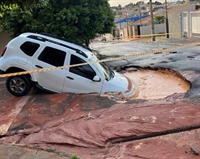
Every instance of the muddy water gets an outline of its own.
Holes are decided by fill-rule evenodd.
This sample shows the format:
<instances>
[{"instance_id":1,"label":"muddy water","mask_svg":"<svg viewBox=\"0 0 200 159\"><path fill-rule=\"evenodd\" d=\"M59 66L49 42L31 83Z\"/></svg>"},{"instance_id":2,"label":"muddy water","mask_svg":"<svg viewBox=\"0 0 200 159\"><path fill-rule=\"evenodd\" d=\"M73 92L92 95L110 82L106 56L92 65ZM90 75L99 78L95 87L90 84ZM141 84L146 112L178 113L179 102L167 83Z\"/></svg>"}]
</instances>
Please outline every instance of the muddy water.
<instances>
[{"instance_id":1,"label":"muddy water","mask_svg":"<svg viewBox=\"0 0 200 159\"><path fill-rule=\"evenodd\" d=\"M190 89L190 83L187 81L185 79L175 72L174 72L167 70L160 70L156 71L152 70L140 70L136 71L131 71L124 74L124 75L128 77L137 83L139 87L139 94L137 98L138 99L158 99L163 98L175 93L183 93Z\"/></svg>"}]
</instances>

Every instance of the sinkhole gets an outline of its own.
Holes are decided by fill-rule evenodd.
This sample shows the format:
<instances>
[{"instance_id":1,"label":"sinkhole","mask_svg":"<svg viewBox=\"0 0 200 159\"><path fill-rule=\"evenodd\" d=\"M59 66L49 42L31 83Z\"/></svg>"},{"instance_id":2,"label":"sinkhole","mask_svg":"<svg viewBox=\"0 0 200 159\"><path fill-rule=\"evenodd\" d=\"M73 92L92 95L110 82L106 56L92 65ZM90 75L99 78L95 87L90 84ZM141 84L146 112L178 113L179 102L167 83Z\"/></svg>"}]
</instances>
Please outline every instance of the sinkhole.
<instances>
[{"instance_id":1,"label":"sinkhole","mask_svg":"<svg viewBox=\"0 0 200 159\"><path fill-rule=\"evenodd\" d=\"M132 80L138 85L139 89L139 93L137 97L134 98L139 99L160 99L166 97L175 93L184 93L188 91L190 89L191 85L189 81L188 81L181 75L179 73L169 69L159 69L155 70L147 69L140 69L136 71L127 71L127 72L123 74Z\"/></svg>"}]
</instances>

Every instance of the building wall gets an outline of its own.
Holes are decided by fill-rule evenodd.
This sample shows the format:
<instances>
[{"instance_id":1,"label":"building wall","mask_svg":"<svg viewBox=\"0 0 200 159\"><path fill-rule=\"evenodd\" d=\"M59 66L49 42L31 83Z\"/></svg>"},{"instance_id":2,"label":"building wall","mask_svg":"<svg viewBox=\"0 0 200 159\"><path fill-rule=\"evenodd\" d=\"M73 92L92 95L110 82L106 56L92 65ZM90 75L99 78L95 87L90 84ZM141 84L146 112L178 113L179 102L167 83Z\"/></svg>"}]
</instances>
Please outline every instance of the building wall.
<instances>
[{"instance_id":1,"label":"building wall","mask_svg":"<svg viewBox=\"0 0 200 159\"><path fill-rule=\"evenodd\" d=\"M123 28L123 37L124 39L128 38L127 28L125 28L127 27Z\"/></svg>"},{"instance_id":2,"label":"building wall","mask_svg":"<svg viewBox=\"0 0 200 159\"><path fill-rule=\"evenodd\" d=\"M0 55L2 51L7 44L11 39L10 35L4 32L0 29Z\"/></svg>"},{"instance_id":3,"label":"building wall","mask_svg":"<svg viewBox=\"0 0 200 159\"><path fill-rule=\"evenodd\" d=\"M109 33L107 33L106 35L105 33L106 40L111 41L109 40L113 40L113 35Z\"/></svg>"},{"instance_id":4,"label":"building wall","mask_svg":"<svg viewBox=\"0 0 200 159\"><path fill-rule=\"evenodd\" d=\"M168 13L169 30L170 35L168 36L171 38L178 38L182 37L182 31L181 16L182 12L187 11L194 11L195 9L195 4L192 4L179 10L171 13Z\"/></svg>"},{"instance_id":5,"label":"building wall","mask_svg":"<svg viewBox=\"0 0 200 159\"><path fill-rule=\"evenodd\" d=\"M125 27L127 27L127 23L126 22L122 22L122 23L115 24L116 26L119 30Z\"/></svg>"},{"instance_id":6,"label":"building wall","mask_svg":"<svg viewBox=\"0 0 200 159\"><path fill-rule=\"evenodd\" d=\"M130 24L128 27L128 38L133 38L133 33L132 26Z\"/></svg>"},{"instance_id":7,"label":"building wall","mask_svg":"<svg viewBox=\"0 0 200 159\"><path fill-rule=\"evenodd\" d=\"M141 36L139 35L138 37L138 27L136 26L132 26L133 36L133 38L137 38Z\"/></svg>"},{"instance_id":8,"label":"building wall","mask_svg":"<svg viewBox=\"0 0 200 159\"><path fill-rule=\"evenodd\" d=\"M162 24L158 24L154 25L154 28L155 34L164 33L165 33L165 24L164 23ZM151 34L151 25L147 25L149 26L142 26L140 27L141 35L147 35Z\"/></svg>"}]
</instances>

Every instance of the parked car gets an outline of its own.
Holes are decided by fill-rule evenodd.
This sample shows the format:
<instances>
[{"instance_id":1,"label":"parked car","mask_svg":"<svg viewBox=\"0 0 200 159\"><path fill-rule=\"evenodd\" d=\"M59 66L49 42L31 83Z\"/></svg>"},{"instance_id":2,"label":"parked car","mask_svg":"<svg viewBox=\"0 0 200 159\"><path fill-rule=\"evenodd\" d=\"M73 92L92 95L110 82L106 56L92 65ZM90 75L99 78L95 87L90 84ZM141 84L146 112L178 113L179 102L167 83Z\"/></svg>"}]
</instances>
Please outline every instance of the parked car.
<instances>
[{"instance_id":1,"label":"parked car","mask_svg":"<svg viewBox=\"0 0 200 159\"><path fill-rule=\"evenodd\" d=\"M99 63L97 58L90 49L83 45L79 45L71 42L67 40L48 34L23 33L9 42L5 48L4 47L3 53L0 59L0 68L1 72L6 73L12 73L24 71L33 70L56 67L61 66L67 65L71 65L83 63L90 63L90 64L51 71L48 71L39 73L37 72L25 75L16 76L12 76L7 79L6 84L8 91L12 94L16 96L22 96L26 95L30 91L32 87L36 87L40 89L58 93L95 93L100 95L113 92L117 93L121 92L124 97L130 97L134 96L137 90L135 83L128 78L112 70L106 65L103 63Z\"/></svg>"}]
</instances>

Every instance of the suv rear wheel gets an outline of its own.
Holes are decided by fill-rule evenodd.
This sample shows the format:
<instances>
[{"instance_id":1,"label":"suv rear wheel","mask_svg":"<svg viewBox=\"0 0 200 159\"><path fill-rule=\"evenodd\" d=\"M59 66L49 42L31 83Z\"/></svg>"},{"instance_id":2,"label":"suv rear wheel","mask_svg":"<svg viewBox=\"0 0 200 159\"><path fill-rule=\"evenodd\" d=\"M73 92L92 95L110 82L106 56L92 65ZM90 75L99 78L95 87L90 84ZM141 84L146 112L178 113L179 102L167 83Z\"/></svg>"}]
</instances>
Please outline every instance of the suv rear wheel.
<instances>
[{"instance_id":1,"label":"suv rear wheel","mask_svg":"<svg viewBox=\"0 0 200 159\"><path fill-rule=\"evenodd\" d=\"M30 77L24 76L12 76L14 77L9 77L6 82L6 86L9 92L14 95L17 96L23 96L27 94L28 94L31 89L32 85L31 86L31 82L29 78Z\"/></svg>"}]
</instances>

